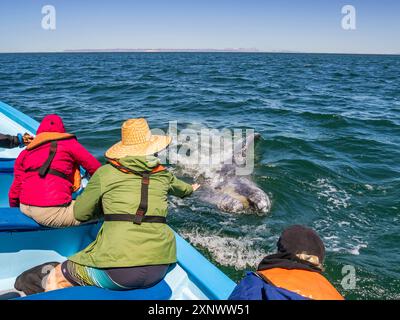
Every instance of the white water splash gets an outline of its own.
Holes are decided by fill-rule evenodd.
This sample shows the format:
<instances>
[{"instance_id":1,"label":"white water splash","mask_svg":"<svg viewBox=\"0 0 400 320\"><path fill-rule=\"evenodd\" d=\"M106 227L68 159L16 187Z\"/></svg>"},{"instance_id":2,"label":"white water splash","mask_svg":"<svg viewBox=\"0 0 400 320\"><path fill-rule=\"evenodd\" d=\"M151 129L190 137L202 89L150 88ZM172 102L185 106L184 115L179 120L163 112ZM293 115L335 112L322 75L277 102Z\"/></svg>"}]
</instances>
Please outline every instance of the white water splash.
<instances>
[{"instance_id":1,"label":"white water splash","mask_svg":"<svg viewBox=\"0 0 400 320\"><path fill-rule=\"evenodd\" d=\"M336 246L339 244L337 243L332 246L331 244L328 248L328 251L340 253L347 253L353 255L360 255L360 250L368 247L367 243L364 242L362 243L353 244L351 248L347 248L339 246Z\"/></svg>"},{"instance_id":2,"label":"white water splash","mask_svg":"<svg viewBox=\"0 0 400 320\"><path fill-rule=\"evenodd\" d=\"M365 184L366 189L370 191L374 190L374 187L373 186L369 184Z\"/></svg>"},{"instance_id":3,"label":"white water splash","mask_svg":"<svg viewBox=\"0 0 400 320\"><path fill-rule=\"evenodd\" d=\"M326 249L327 252L345 253L353 255L360 255L360 250L368 247L368 243L357 238L353 238L349 239L345 244L342 240L342 239L337 236L324 236L323 239Z\"/></svg>"},{"instance_id":4,"label":"white water splash","mask_svg":"<svg viewBox=\"0 0 400 320\"><path fill-rule=\"evenodd\" d=\"M259 238L240 237L236 238L222 235L218 233L208 234L203 234L201 230L197 229L189 231L182 231L181 235L195 246L199 246L207 250L215 261L222 265L232 267L239 271L248 268L256 268L259 263L267 253L260 248L260 241L265 241L265 239Z\"/></svg>"},{"instance_id":5,"label":"white water splash","mask_svg":"<svg viewBox=\"0 0 400 320\"><path fill-rule=\"evenodd\" d=\"M318 199L325 198L327 202L327 208L332 211L339 209L344 209L349 207L351 198L349 194L344 190L339 190L338 188L331 184L329 180L324 178L317 179L317 187L321 190L317 193Z\"/></svg>"}]
</instances>

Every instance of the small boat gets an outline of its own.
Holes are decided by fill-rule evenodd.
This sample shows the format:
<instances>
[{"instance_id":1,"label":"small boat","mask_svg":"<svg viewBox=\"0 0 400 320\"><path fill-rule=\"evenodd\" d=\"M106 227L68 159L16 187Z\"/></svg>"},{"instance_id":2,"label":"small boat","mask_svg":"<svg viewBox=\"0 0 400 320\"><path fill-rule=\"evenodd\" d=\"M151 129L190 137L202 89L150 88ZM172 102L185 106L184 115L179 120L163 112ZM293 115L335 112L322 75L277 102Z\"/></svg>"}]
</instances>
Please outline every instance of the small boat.
<instances>
[{"instance_id":1,"label":"small boat","mask_svg":"<svg viewBox=\"0 0 400 320\"><path fill-rule=\"evenodd\" d=\"M53 261L62 262L68 257L81 250L94 240L102 222L87 224L81 226L58 229L44 228L20 212L18 208L10 208L8 202L8 191L13 179L13 170L14 162L21 149L0 149L0 292L4 292L13 288L16 277L26 270L43 263ZM201 299L222 300L227 299L236 284L179 235L175 232L177 245L177 264L171 268L163 280L151 288L125 291L113 291L90 286L84 287L75 287L35 294L17 299L44 300L109 300L113 299L126 300L196 300ZM28 132L32 134L36 132L38 124L35 120L4 103L0 102L0 133L13 134Z\"/></svg>"}]
</instances>

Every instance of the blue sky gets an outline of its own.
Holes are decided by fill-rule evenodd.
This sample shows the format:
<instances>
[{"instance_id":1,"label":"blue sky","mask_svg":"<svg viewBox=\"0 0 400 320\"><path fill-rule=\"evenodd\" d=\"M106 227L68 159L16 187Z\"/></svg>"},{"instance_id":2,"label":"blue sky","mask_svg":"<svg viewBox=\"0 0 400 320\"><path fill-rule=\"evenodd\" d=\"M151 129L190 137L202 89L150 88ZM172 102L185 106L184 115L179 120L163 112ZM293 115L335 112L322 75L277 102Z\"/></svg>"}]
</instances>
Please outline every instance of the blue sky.
<instances>
[{"instance_id":1,"label":"blue sky","mask_svg":"<svg viewBox=\"0 0 400 320\"><path fill-rule=\"evenodd\" d=\"M232 0L88 0L0 0L0 52L11 52L62 51L67 49L148 48L256 48L263 51L337 52L350 53L400 53L400 1L393 0ZM347 4L353 5L356 9L356 30L344 30L341 26L341 7ZM56 30L51 31L42 29L41 25L42 15L41 10L44 5L53 5L56 9Z\"/></svg>"}]
</instances>

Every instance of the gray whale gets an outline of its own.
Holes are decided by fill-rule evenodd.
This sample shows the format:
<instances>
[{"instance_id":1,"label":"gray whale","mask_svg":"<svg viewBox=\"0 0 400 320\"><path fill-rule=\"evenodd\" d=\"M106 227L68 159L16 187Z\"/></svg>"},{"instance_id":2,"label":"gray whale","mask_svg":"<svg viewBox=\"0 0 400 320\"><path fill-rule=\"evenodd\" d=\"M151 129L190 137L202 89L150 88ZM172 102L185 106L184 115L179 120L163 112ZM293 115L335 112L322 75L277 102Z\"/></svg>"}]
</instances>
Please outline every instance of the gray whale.
<instances>
[{"instance_id":1,"label":"gray whale","mask_svg":"<svg viewBox=\"0 0 400 320\"><path fill-rule=\"evenodd\" d=\"M233 147L233 158L228 165L223 163L216 169L212 169L208 166L203 165L193 166L186 166L182 163L179 163L183 174L194 178L201 186L197 192L201 200L207 203L214 205L222 211L233 213L239 213L250 214L255 213L259 215L263 215L269 212L271 208L271 202L267 194L252 181L250 174L244 175L238 175L238 170L241 166L238 160L243 160L245 156L249 152L254 154L254 142L260 138L260 134L251 134L244 138Z\"/></svg>"}]
</instances>

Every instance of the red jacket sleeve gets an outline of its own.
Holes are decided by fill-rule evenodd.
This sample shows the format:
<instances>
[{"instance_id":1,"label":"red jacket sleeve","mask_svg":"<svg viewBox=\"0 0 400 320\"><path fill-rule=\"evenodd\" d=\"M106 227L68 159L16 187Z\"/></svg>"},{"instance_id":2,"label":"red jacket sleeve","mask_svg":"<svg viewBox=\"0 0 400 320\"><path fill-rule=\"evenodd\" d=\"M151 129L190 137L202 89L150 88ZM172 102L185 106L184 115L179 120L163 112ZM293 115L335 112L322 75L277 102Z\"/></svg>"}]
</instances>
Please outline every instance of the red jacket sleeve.
<instances>
[{"instance_id":1,"label":"red jacket sleeve","mask_svg":"<svg viewBox=\"0 0 400 320\"><path fill-rule=\"evenodd\" d=\"M9 191L9 201L10 207L19 207L20 201L21 183L22 183L25 172L23 165L23 161L26 154L26 150L23 150L17 158L15 162L14 169L14 178L13 182Z\"/></svg>"},{"instance_id":2,"label":"red jacket sleeve","mask_svg":"<svg viewBox=\"0 0 400 320\"><path fill-rule=\"evenodd\" d=\"M71 149L71 152L73 157L80 166L81 166L92 176L95 172L101 165L101 163L82 146L77 140L73 140L73 145Z\"/></svg>"}]
</instances>

